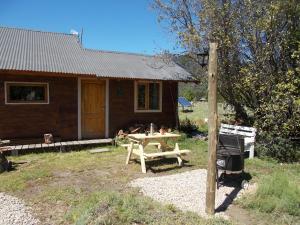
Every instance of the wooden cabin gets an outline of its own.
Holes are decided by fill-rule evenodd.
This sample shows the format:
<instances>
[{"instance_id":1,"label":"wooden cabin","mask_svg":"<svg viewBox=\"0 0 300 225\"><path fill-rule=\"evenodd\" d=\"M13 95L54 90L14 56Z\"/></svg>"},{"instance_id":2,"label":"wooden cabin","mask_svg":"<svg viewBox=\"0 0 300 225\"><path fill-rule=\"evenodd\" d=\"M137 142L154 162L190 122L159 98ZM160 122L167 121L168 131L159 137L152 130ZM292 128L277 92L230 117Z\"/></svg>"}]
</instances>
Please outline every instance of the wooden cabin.
<instances>
[{"instance_id":1,"label":"wooden cabin","mask_svg":"<svg viewBox=\"0 0 300 225\"><path fill-rule=\"evenodd\" d=\"M42 138L44 133L51 133L62 140L71 140L113 137L118 130L133 122L146 123L153 123L170 127L174 127L176 123L178 90L178 82L190 80L190 74L173 62L159 57L138 54L93 50L84 48L76 35L59 33L36 31L4 27L0 27L0 139L13 139Z\"/></svg>"}]
</instances>

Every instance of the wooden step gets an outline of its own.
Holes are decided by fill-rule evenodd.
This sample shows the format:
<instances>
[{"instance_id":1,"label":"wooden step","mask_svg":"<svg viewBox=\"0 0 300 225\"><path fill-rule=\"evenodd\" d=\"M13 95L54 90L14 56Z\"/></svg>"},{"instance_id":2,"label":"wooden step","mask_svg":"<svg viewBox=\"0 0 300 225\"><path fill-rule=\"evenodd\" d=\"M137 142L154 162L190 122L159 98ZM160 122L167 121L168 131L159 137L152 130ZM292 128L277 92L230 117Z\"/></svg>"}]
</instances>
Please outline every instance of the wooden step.
<instances>
[{"instance_id":1,"label":"wooden step","mask_svg":"<svg viewBox=\"0 0 300 225\"><path fill-rule=\"evenodd\" d=\"M18 151L21 150L29 150L40 149L55 148L60 149L61 147L76 146L82 146L100 144L111 144L113 143L113 139L109 138L105 139L98 139L84 140L80 140L61 142L56 142L49 144L42 143L34 144L15 145L7 146L1 146L0 151L7 151L14 152L14 155L18 155Z\"/></svg>"}]
</instances>

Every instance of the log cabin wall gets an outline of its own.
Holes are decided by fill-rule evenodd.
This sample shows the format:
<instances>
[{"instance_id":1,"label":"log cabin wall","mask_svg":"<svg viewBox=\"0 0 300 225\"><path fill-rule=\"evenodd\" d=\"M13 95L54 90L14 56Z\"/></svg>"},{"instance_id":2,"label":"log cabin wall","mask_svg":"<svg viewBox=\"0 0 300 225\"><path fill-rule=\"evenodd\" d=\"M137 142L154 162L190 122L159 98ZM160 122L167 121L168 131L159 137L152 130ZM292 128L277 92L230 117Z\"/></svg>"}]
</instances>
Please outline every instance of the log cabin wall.
<instances>
[{"instance_id":1,"label":"log cabin wall","mask_svg":"<svg viewBox=\"0 0 300 225\"><path fill-rule=\"evenodd\" d=\"M9 75L2 72L0 74L0 139L43 138L43 133L52 133L55 137L59 137L63 140L77 139L77 77L62 77L32 76L26 74L22 75L19 74L15 76L10 73ZM4 82L6 81L19 82L45 82L49 84L49 104L35 104L9 105L5 104L5 93Z\"/></svg>"},{"instance_id":2,"label":"log cabin wall","mask_svg":"<svg viewBox=\"0 0 300 225\"><path fill-rule=\"evenodd\" d=\"M178 93L178 83L176 82L166 81L162 82L162 112L140 113L142 112L136 113L134 111L134 80L110 80L109 83L110 90L109 91L109 135L113 136L121 129L128 128L128 126L136 122L145 124L153 122L155 124L159 126L163 125L165 126L174 128L176 124L177 103Z\"/></svg>"},{"instance_id":3,"label":"log cabin wall","mask_svg":"<svg viewBox=\"0 0 300 225\"><path fill-rule=\"evenodd\" d=\"M78 137L78 122L77 113L78 109L77 80L77 76L68 77L55 74L55 76L37 75L32 75L31 73L17 74L0 72L0 139L31 139L36 138L41 140L44 133L51 133L62 140L76 140ZM160 126L175 127L176 123L178 88L178 82L164 81L162 88L162 112L138 113L134 113L134 80L124 80L110 79L109 84L109 136L113 137L119 129L128 128L127 126L137 122L146 124L152 122ZM5 92L4 81L15 82L40 82L49 84L49 104L39 104L35 105L31 104L13 105L9 105L5 104Z\"/></svg>"}]
</instances>

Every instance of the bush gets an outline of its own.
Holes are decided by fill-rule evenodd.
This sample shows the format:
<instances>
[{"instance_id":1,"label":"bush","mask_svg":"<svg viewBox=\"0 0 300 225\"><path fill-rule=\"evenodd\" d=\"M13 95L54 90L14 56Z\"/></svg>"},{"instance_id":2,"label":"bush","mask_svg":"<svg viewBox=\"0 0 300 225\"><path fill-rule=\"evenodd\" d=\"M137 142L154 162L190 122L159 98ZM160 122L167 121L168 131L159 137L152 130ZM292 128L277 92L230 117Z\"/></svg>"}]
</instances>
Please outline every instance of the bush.
<instances>
[{"instance_id":1,"label":"bush","mask_svg":"<svg viewBox=\"0 0 300 225\"><path fill-rule=\"evenodd\" d=\"M270 157L275 159L280 162L292 162L299 161L300 152L300 148L297 144L292 142L290 139L286 139L281 137L274 137L270 134L263 133L258 136L257 146L256 144L256 149L259 155L263 157Z\"/></svg>"},{"instance_id":2,"label":"bush","mask_svg":"<svg viewBox=\"0 0 300 225\"><path fill-rule=\"evenodd\" d=\"M180 131L187 133L190 133L197 130L198 128L196 124L189 119L187 118L185 119L180 121Z\"/></svg>"}]
</instances>

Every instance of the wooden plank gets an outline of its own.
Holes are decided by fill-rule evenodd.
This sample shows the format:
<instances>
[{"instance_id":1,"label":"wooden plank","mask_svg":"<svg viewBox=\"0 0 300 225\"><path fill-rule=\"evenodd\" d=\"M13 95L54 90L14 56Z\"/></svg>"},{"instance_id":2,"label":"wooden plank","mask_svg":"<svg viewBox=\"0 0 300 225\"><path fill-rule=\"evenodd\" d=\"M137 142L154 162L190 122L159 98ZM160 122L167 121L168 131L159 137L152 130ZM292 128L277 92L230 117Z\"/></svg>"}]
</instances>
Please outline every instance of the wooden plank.
<instances>
[{"instance_id":1,"label":"wooden plank","mask_svg":"<svg viewBox=\"0 0 300 225\"><path fill-rule=\"evenodd\" d=\"M154 142L150 142L149 144L148 142L148 146L160 146L161 144L157 142L158 143ZM122 144L119 146L126 147L130 146L130 144ZM134 145L135 147L139 145L140 144L136 144L136 142Z\"/></svg>"},{"instance_id":2,"label":"wooden plank","mask_svg":"<svg viewBox=\"0 0 300 225\"><path fill-rule=\"evenodd\" d=\"M40 143L35 145L35 149L41 149L42 148L42 144Z\"/></svg>"},{"instance_id":3,"label":"wooden plank","mask_svg":"<svg viewBox=\"0 0 300 225\"><path fill-rule=\"evenodd\" d=\"M49 144L48 145L49 148L54 147L55 147L55 144L53 143Z\"/></svg>"},{"instance_id":4,"label":"wooden plank","mask_svg":"<svg viewBox=\"0 0 300 225\"><path fill-rule=\"evenodd\" d=\"M90 153L100 153L112 151L110 149L106 148L98 148L96 149L89 150Z\"/></svg>"},{"instance_id":5,"label":"wooden plank","mask_svg":"<svg viewBox=\"0 0 300 225\"><path fill-rule=\"evenodd\" d=\"M0 147L1 148L8 148L10 150L15 150L16 146L4 146Z\"/></svg>"},{"instance_id":6,"label":"wooden plank","mask_svg":"<svg viewBox=\"0 0 300 225\"><path fill-rule=\"evenodd\" d=\"M3 144L9 144L10 142L10 140L1 140L0 138L0 142L1 146Z\"/></svg>"},{"instance_id":7,"label":"wooden plank","mask_svg":"<svg viewBox=\"0 0 300 225\"><path fill-rule=\"evenodd\" d=\"M67 146L68 145L67 142L61 142L61 146Z\"/></svg>"},{"instance_id":8,"label":"wooden plank","mask_svg":"<svg viewBox=\"0 0 300 225\"><path fill-rule=\"evenodd\" d=\"M78 140L73 141L61 142L57 142L49 144L43 143L31 144L17 145L7 146L3 146L4 149L4 147L8 148L8 147L10 148L4 151L8 151L22 150L35 149L48 148L55 147L60 148L63 146L78 146L82 145L99 144L103 144L110 143L114 140L109 138L107 139L98 139L84 140L76 141Z\"/></svg>"},{"instance_id":9,"label":"wooden plank","mask_svg":"<svg viewBox=\"0 0 300 225\"><path fill-rule=\"evenodd\" d=\"M133 144L131 141L130 146L127 147L128 155L127 153L126 164L130 164L129 163L133 150Z\"/></svg>"},{"instance_id":10,"label":"wooden plank","mask_svg":"<svg viewBox=\"0 0 300 225\"><path fill-rule=\"evenodd\" d=\"M49 144L43 143L42 144L42 148L48 148L49 146Z\"/></svg>"},{"instance_id":11,"label":"wooden plank","mask_svg":"<svg viewBox=\"0 0 300 225\"><path fill-rule=\"evenodd\" d=\"M79 141L73 141L73 144L77 146L81 145Z\"/></svg>"},{"instance_id":12,"label":"wooden plank","mask_svg":"<svg viewBox=\"0 0 300 225\"><path fill-rule=\"evenodd\" d=\"M80 140L82 141L78 141L80 145L87 145L91 143L87 140Z\"/></svg>"},{"instance_id":13,"label":"wooden plank","mask_svg":"<svg viewBox=\"0 0 300 225\"><path fill-rule=\"evenodd\" d=\"M22 150L27 150L29 147L29 145L22 145Z\"/></svg>"},{"instance_id":14,"label":"wooden plank","mask_svg":"<svg viewBox=\"0 0 300 225\"><path fill-rule=\"evenodd\" d=\"M14 150L21 150L22 149L22 145L16 145Z\"/></svg>"},{"instance_id":15,"label":"wooden plank","mask_svg":"<svg viewBox=\"0 0 300 225\"><path fill-rule=\"evenodd\" d=\"M29 144L28 147L28 149L35 149L35 145L37 144Z\"/></svg>"},{"instance_id":16,"label":"wooden plank","mask_svg":"<svg viewBox=\"0 0 300 225\"><path fill-rule=\"evenodd\" d=\"M74 145L73 141L68 141L64 143L68 144L66 145L69 146L73 146Z\"/></svg>"},{"instance_id":17,"label":"wooden plank","mask_svg":"<svg viewBox=\"0 0 300 225\"><path fill-rule=\"evenodd\" d=\"M144 153L144 157L145 156L149 158L152 158L166 156L174 156L186 154L190 153L190 150L184 149L186 150L172 151L163 152L151 153Z\"/></svg>"},{"instance_id":18,"label":"wooden plank","mask_svg":"<svg viewBox=\"0 0 300 225\"><path fill-rule=\"evenodd\" d=\"M129 134L128 137L136 140L150 139L165 138L177 138L181 136L182 135L170 133L166 133L163 135L159 133L155 133L152 135L147 135L147 137L144 133L140 133L138 134Z\"/></svg>"},{"instance_id":19,"label":"wooden plank","mask_svg":"<svg viewBox=\"0 0 300 225\"><path fill-rule=\"evenodd\" d=\"M3 147L0 147L0 152L15 151L7 146Z\"/></svg>"},{"instance_id":20,"label":"wooden plank","mask_svg":"<svg viewBox=\"0 0 300 225\"><path fill-rule=\"evenodd\" d=\"M54 146L60 148L61 147L61 143L60 142L56 142L55 141Z\"/></svg>"}]
</instances>

